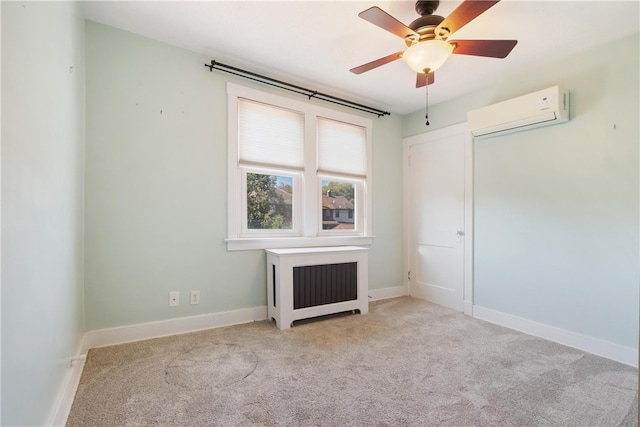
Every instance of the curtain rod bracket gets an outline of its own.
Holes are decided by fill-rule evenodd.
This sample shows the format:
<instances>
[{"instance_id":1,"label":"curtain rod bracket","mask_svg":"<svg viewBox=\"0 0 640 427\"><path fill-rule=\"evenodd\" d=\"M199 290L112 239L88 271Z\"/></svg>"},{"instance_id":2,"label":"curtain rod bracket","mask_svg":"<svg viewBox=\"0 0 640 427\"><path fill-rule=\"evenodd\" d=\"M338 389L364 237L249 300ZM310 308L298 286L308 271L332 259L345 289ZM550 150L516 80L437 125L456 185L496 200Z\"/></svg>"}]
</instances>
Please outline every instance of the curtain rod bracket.
<instances>
[{"instance_id":1,"label":"curtain rod bracket","mask_svg":"<svg viewBox=\"0 0 640 427\"><path fill-rule=\"evenodd\" d=\"M281 89L286 90L307 96L310 100L313 98L354 109L375 115L379 118L392 113L370 107L330 95L319 92L315 90L308 89L278 80L262 75L221 63L211 59L211 64L204 64L204 66L209 68L210 72L214 70L222 71L231 74Z\"/></svg>"}]
</instances>

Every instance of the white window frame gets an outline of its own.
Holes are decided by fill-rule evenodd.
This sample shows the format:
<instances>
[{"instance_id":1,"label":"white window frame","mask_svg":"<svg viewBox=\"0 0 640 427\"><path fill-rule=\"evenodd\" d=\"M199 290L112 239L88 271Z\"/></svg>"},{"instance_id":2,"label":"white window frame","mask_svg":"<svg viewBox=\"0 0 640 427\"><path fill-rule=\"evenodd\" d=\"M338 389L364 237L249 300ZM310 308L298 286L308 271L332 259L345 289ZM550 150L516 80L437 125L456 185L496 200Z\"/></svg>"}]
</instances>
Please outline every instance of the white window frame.
<instances>
[{"instance_id":1,"label":"white window frame","mask_svg":"<svg viewBox=\"0 0 640 427\"><path fill-rule=\"evenodd\" d=\"M227 86L228 108L228 224L226 241L228 250L249 250L275 248L352 245L369 245L373 243L371 211L372 213L371 187L372 120L367 118L280 96L228 82ZM305 115L305 166L294 186L294 191L298 192L298 197L294 196L294 231L268 230L260 232L246 230L246 198L242 190L246 183L244 177L247 171L275 175L291 175L291 170L240 164L238 153L238 98L243 98L301 112ZM356 183L358 180L344 176L319 174L317 170L317 116L360 126L366 129L366 159L367 167L366 176L356 186L356 200L358 204L355 221L362 226L357 230L344 230L340 233L322 229L322 216L321 177Z\"/></svg>"}]
</instances>

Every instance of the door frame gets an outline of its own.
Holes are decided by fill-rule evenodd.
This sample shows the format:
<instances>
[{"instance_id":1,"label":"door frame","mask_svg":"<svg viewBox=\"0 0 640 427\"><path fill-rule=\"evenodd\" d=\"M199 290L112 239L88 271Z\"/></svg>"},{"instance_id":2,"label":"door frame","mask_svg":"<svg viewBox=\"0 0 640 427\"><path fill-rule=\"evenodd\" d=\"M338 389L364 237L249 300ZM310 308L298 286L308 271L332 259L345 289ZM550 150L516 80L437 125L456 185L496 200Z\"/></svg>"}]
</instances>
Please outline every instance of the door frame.
<instances>
[{"instance_id":1,"label":"door frame","mask_svg":"<svg viewBox=\"0 0 640 427\"><path fill-rule=\"evenodd\" d=\"M464 146L464 246L463 254L464 258L463 265L463 313L473 317L473 138L466 122L412 136L403 138L403 168L403 263L404 267L403 284L408 294L411 295L411 281L408 274L410 262L409 257L409 175L409 156L411 147L423 143L442 138L461 134L465 135Z\"/></svg>"}]
</instances>

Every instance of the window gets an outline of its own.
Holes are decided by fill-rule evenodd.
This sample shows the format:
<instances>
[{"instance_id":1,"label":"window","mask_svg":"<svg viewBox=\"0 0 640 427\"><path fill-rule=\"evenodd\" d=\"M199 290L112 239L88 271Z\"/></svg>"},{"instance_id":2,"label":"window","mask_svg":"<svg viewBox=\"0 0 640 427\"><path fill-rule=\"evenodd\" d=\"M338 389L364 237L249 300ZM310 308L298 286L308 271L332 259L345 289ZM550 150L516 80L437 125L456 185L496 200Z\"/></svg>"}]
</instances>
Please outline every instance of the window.
<instances>
[{"instance_id":1,"label":"window","mask_svg":"<svg viewBox=\"0 0 640 427\"><path fill-rule=\"evenodd\" d=\"M227 242L229 250L325 245L368 244L372 243L371 230L370 169L371 119L341 112L228 83L228 233Z\"/></svg>"}]
</instances>

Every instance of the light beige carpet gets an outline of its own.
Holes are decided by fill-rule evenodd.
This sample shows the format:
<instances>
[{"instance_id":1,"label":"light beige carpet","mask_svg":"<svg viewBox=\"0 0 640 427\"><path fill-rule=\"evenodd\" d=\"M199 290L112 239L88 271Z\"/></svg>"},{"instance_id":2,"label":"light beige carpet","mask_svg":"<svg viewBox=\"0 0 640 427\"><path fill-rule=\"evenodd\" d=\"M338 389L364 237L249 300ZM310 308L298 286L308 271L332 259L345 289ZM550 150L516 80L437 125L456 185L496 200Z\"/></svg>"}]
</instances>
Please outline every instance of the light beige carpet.
<instances>
[{"instance_id":1,"label":"light beige carpet","mask_svg":"<svg viewBox=\"0 0 640 427\"><path fill-rule=\"evenodd\" d=\"M635 426L637 422L637 369L462 315L441 307L407 297L372 303L370 314L342 316L298 325L289 330L279 331L273 323L265 321L90 350L67 426L425 426L429 425L472 426Z\"/></svg>"}]
</instances>

